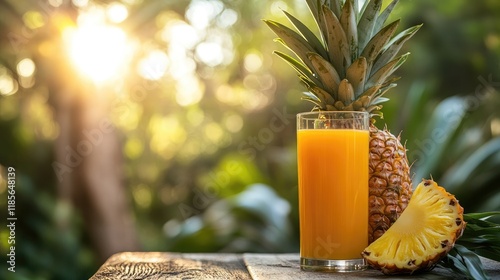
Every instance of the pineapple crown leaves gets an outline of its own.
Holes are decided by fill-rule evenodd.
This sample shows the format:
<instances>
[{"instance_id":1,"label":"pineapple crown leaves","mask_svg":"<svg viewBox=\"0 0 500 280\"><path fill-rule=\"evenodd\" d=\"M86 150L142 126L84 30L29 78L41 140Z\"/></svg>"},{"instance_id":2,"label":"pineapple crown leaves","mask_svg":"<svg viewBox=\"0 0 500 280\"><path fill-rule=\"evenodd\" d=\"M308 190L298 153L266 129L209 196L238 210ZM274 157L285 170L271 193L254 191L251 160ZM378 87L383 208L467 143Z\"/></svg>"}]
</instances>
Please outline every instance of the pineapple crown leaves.
<instances>
[{"instance_id":1,"label":"pineapple crown leaves","mask_svg":"<svg viewBox=\"0 0 500 280\"><path fill-rule=\"evenodd\" d=\"M399 24L399 19L385 25L390 14L399 0L394 0L381 12L382 0L366 0L361 8L358 0L306 0L310 10L320 32L319 37L297 18L285 11L283 12L297 31L273 20L263 20L278 37L277 41L294 53L297 59L278 51L274 51L277 55L289 64L297 71L300 81L305 85L309 92L305 93L303 99L315 103L315 110L354 110L367 111L374 115L382 115L379 111L382 107L381 103L388 101L383 95L391 88L396 86L395 81L400 78L392 76L397 69L407 60L409 53L397 56L404 43L416 33L422 25L417 25L395 34Z\"/></svg>"}]
</instances>

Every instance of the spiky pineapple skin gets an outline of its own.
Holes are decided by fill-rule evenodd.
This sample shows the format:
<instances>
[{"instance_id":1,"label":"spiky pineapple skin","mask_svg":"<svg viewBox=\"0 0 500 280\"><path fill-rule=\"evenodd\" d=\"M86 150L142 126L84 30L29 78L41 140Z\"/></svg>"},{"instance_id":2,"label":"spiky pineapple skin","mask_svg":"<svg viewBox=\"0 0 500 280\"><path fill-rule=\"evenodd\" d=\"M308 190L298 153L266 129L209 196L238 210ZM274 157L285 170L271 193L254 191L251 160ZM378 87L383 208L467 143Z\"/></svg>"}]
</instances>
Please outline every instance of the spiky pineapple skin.
<instances>
[{"instance_id":1,"label":"spiky pineapple skin","mask_svg":"<svg viewBox=\"0 0 500 280\"><path fill-rule=\"evenodd\" d=\"M424 256L420 255L413 250L403 257L404 262L400 259L401 255L396 254L389 256L380 251L380 247L387 252L393 252L390 246L396 244L400 248L411 247L412 243L417 243L420 236L407 235L407 240L394 240L398 236L393 233L402 228L401 223L407 223L416 222L413 220L406 220L412 215L403 213L395 226L386 232L386 234L379 239L368 246L362 253L362 255L370 266L381 271L385 274L389 275L398 274L410 274L421 271L427 271L433 268L438 261L443 257L447 255L454 246L456 242L462 235L467 223L464 220L463 216L464 210L456 198L442 187L432 180L424 180L417 187L414 197L419 195L425 191L419 192L418 188L432 188L431 192L439 193L442 208L440 213L457 213L447 220L440 223L448 235L440 235L437 244L426 243L428 247L424 251L427 255ZM422 196L418 199L422 202ZM421 218L425 217L417 217L417 219ZM426 242L431 242L427 239Z\"/></svg>"},{"instance_id":2,"label":"spiky pineapple skin","mask_svg":"<svg viewBox=\"0 0 500 280\"><path fill-rule=\"evenodd\" d=\"M383 235L398 218L407 206L412 194L412 183L410 173L410 166L406 154L406 148L401 144L399 136L397 137L389 132L386 128L380 130L372 124L370 127L370 145L369 149L370 153L369 168L369 243L371 243Z\"/></svg>"}]
</instances>

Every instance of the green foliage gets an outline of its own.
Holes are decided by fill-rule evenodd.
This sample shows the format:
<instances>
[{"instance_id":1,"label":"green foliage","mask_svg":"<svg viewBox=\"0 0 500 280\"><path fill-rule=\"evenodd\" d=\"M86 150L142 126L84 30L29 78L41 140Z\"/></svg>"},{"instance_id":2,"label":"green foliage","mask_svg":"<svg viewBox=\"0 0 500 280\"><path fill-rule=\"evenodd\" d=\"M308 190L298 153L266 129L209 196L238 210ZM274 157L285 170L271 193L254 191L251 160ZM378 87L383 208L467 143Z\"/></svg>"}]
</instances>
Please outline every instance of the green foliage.
<instances>
[{"instance_id":1,"label":"green foliage","mask_svg":"<svg viewBox=\"0 0 500 280\"><path fill-rule=\"evenodd\" d=\"M452 269L457 275L463 277L464 275L467 279L480 280L486 280L491 279L485 272L482 264L478 256L469 250L465 247L461 245L455 245L455 246L440 264L445 267Z\"/></svg>"},{"instance_id":2,"label":"green foliage","mask_svg":"<svg viewBox=\"0 0 500 280\"><path fill-rule=\"evenodd\" d=\"M203 252L221 251L226 252L293 252L297 250L296 242L293 238L292 228L288 219L291 208L290 203L280 197L268 186L261 184L255 184L249 186L239 194L227 197L212 204L201 214L190 217L184 221L172 220L166 223L166 232L172 242L168 249L172 251Z\"/></svg>"},{"instance_id":3,"label":"green foliage","mask_svg":"<svg viewBox=\"0 0 500 280\"><path fill-rule=\"evenodd\" d=\"M4 265L9 260L7 254L11 252L11 246L15 246L15 272L13 273L7 270L7 265L2 266L0 273L0 278L5 279L88 279L93 273L97 264L95 263L93 254L82 242L82 224L72 206L66 202L56 200L54 195L35 187L30 179L18 170L16 174L15 201L15 215L17 219L15 223L15 243L7 244L7 237L10 233L8 227L3 227L0 231L1 240L0 249L0 260ZM6 213L6 196L2 196L0 206Z\"/></svg>"},{"instance_id":4,"label":"green foliage","mask_svg":"<svg viewBox=\"0 0 500 280\"><path fill-rule=\"evenodd\" d=\"M464 214L464 220L468 223L462 236L457 243L465 247L469 250L481 256L495 260L500 262L500 224L487 220L496 216L500 216L500 212L495 212L469 213Z\"/></svg>"},{"instance_id":5,"label":"green foliage","mask_svg":"<svg viewBox=\"0 0 500 280\"><path fill-rule=\"evenodd\" d=\"M489 218L500 215L500 212L484 212L480 213L468 213L464 214L464 219L467 223L466 227L462 236L457 242L455 246L445 258L439 263L441 266L449 268L460 275L464 275L469 279L490 279L483 267L478 255L498 261L500 261L500 235L498 234L500 230L500 224L494 223L488 220Z\"/></svg>"}]
</instances>

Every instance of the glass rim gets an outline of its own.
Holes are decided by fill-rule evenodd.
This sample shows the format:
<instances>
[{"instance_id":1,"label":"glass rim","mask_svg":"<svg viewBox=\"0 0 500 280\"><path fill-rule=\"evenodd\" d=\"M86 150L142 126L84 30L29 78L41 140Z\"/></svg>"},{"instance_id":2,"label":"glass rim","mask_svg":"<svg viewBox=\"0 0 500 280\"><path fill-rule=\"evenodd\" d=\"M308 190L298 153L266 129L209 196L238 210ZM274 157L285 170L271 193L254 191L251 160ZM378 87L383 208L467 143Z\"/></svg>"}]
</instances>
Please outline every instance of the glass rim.
<instances>
[{"instance_id":1,"label":"glass rim","mask_svg":"<svg viewBox=\"0 0 500 280\"><path fill-rule=\"evenodd\" d=\"M306 116L312 115L327 114L349 114L358 115L363 116L361 117L368 116L369 118L369 113L365 111L312 111L308 112L304 112L298 113L295 115L300 118L306 119L310 119Z\"/></svg>"}]
</instances>

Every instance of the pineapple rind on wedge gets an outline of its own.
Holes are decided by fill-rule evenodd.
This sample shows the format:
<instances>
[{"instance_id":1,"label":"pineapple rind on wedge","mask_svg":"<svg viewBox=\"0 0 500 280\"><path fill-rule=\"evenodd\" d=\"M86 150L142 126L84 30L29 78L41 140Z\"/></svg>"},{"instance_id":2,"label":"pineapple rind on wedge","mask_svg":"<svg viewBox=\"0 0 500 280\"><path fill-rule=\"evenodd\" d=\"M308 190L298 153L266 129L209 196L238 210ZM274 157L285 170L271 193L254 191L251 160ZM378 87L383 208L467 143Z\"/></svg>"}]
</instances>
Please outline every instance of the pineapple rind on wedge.
<instances>
[{"instance_id":1,"label":"pineapple rind on wedge","mask_svg":"<svg viewBox=\"0 0 500 280\"><path fill-rule=\"evenodd\" d=\"M312 102L314 106L313 111L368 111L372 119L370 130L370 199L369 243L376 240L394 223L405 208L411 196L412 190L410 170L404 145L400 144L400 139L385 129L379 129L373 124L375 116L382 116L381 109L383 103L389 100L384 95L388 90L396 86L395 82L400 78L392 75L407 60L409 53L398 55L404 43L416 33L421 25L414 26L397 33L400 19L385 24L398 1L393 0L382 10L382 0L306 0L319 30L319 36L298 19L284 11L295 30L271 19L263 21L279 36L276 40L294 53L296 58L279 51L274 52L296 70L300 80L308 90L304 94L303 99Z\"/></svg>"},{"instance_id":2,"label":"pineapple rind on wedge","mask_svg":"<svg viewBox=\"0 0 500 280\"><path fill-rule=\"evenodd\" d=\"M399 218L382 236L372 243L361 254L370 265L386 274L402 274L431 269L444 256L453 248L457 239L461 237L466 225L463 216L464 211L455 197L432 180L423 180L416 188L406 209Z\"/></svg>"}]
</instances>

